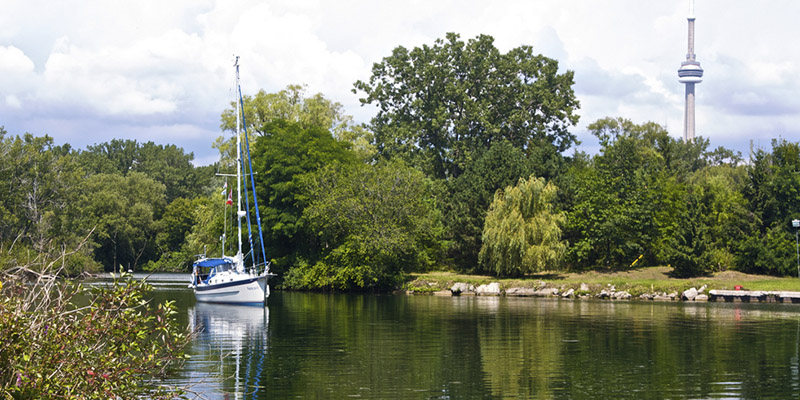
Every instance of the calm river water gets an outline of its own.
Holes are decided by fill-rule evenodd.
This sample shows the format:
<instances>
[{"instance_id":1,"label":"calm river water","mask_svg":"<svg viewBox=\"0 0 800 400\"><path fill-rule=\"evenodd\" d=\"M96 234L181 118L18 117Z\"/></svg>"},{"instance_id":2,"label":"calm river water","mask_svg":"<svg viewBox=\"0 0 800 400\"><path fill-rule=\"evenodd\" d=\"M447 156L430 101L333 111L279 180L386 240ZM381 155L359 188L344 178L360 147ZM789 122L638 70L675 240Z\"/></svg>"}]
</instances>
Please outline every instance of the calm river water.
<instances>
[{"instance_id":1,"label":"calm river water","mask_svg":"<svg viewBox=\"0 0 800 400\"><path fill-rule=\"evenodd\" d=\"M529 398L543 399L800 398L800 306L776 304L708 304L592 301L523 298L321 294L273 292L266 308L196 304L191 291L183 286L156 283L156 300L177 300L182 321L202 330L188 351L192 357L174 381L190 385L206 399L356 398L413 399Z\"/></svg>"}]
</instances>

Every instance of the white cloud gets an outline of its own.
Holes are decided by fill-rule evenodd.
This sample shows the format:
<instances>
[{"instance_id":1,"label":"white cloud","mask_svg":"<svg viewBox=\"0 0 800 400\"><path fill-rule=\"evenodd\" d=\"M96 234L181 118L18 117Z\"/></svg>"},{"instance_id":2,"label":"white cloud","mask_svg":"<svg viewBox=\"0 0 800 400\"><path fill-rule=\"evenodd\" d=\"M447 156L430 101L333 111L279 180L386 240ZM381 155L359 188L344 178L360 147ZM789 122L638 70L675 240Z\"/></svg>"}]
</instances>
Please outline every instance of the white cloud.
<instances>
[{"instance_id":1,"label":"white cloud","mask_svg":"<svg viewBox=\"0 0 800 400\"><path fill-rule=\"evenodd\" d=\"M5 93L10 93L17 94L29 90L32 86L32 80L34 80L34 64L31 59L27 57L23 51L13 46L0 46L0 94Z\"/></svg>"},{"instance_id":2,"label":"white cloud","mask_svg":"<svg viewBox=\"0 0 800 400\"><path fill-rule=\"evenodd\" d=\"M43 5L25 0L7 0L0 21L0 121L11 133L47 133L77 147L123 135L136 139L176 140L200 158L216 154L209 146L218 129L219 113L231 102L232 54L240 54L244 92L277 91L292 83L306 83L310 93L320 92L344 105L346 111L364 123L374 114L374 106L361 107L351 89L354 81L368 79L372 65L400 45L411 47L429 44L453 30L467 40L479 34L492 35L501 52L525 44L559 61L561 68L575 71L575 89L581 103L581 123L574 131L585 134L585 125L604 116L619 116L639 122L652 121L665 124L675 137L682 135L683 87L677 80L677 69L685 54L687 2L644 2L637 0L558 0L438 1L414 0L403 2L292 0L195 0L116 2L93 0L67 0ZM719 143L746 149L750 136L767 143L772 134L792 135L798 124L800 83L796 79L800 57L791 38L799 34L795 20L800 4L792 0L775 0L759 6L740 0L705 0L696 4L698 57L706 71L705 81L697 87L698 132Z\"/></svg>"},{"instance_id":3,"label":"white cloud","mask_svg":"<svg viewBox=\"0 0 800 400\"><path fill-rule=\"evenodd\" d=\"M33 71L34 65L32 61L19 49L13 46L3 47L5 46L0 46L0 71L2 71L3 75L10 74L28 73Z\"/></svg>"},{"instance_id":4,"label":"white cloud","mask_svg":"<svg viewBox=\"0 0 800 400\"><path fill-rule=\"evenodd\" d=\"M16 95L7 95L5 98L6 105L14 109L19 109L22 107L22 103Z\"/></svg>"},{"instance_id":5,"label":"white cloud","mask_svg":"<svg viewBox=\"0 0 800 400\"><path fill-rule=\"evenodd\" d=\"M753 78L753 83L757 85L769 85L767 86L783 85L795 80L798 74L797 68L793 62L785 61L773 62L756 60L748 65L749 72Z\"/></svg>"},{"instance_id":6,"label":"white cloud","mask_svg":"<svg viewBox=\"0 0 800 400\"><path fill-rule=\"evenodd\" d=\"M178 105L189 96L193 95L198 76L210 74L196 55L202 54L203 43L198 37L176 30L170 30L157 37L146 37L124 46L89 49L78 46L65 37L59 38L55 49L46 62L43 78L48 90L41 92L41 98L55 103L68 98L77 105L82 105L102 115L137 116L178 112Z\"/></svg>"}]
</instances>

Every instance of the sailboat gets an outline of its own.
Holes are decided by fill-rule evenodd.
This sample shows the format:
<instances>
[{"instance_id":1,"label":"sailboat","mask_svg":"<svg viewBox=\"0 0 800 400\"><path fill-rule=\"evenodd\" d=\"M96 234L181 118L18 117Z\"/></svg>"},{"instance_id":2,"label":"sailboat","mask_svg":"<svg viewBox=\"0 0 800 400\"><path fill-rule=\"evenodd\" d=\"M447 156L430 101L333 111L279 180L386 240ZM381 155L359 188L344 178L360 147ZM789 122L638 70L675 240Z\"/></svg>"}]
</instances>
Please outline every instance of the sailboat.
<instances>
[{"instance_id":1,"label":"sailboat","mask_svg":"<svg viewBox=\"0 0 800 400\"><path fill-rule=\"evenodd\" d=\"M268 278L276 276L269 271L270 263L266 260L257 197L255 191L255 183L246 125L242 111L243 101L239 79L239 69L238 56L235 63L237 102L237 172L228 176L235 176L237 180L237 191L238 251L234 256L225 256L225 234L222 235L222 257L212 257L201 255L193 264L193 270L189 286L194 291L197 302L248 304L263 305L269 295ZM251 190L258 231L258 244L254 243L249 214L246 210L250 210L250 192ZM249 250L245 255L242 250L242 225L245 219L248 232Z\"/></svg>"}]
</instances>

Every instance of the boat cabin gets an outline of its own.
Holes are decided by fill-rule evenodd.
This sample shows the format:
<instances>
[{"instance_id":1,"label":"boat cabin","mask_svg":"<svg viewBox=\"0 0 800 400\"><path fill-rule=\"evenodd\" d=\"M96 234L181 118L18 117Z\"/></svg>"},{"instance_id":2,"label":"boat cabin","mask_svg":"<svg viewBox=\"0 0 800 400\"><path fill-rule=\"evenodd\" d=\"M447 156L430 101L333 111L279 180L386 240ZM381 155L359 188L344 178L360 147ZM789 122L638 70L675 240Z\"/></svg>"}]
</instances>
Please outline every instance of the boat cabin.
<instances>
[{"instance_id":1,"label":"boat cabin","mask_svg":"<svg viewBox=\"0 0 800 400\"><path fill-rule=\"evenodd\" d=\"M232 271L236 269L233 259L225 258L210 258L196 261L193 266L193 271L192 282L196 285L202 283L208 284L210 279L219 274L226 271Z\"/></svg>"}]
</instances>

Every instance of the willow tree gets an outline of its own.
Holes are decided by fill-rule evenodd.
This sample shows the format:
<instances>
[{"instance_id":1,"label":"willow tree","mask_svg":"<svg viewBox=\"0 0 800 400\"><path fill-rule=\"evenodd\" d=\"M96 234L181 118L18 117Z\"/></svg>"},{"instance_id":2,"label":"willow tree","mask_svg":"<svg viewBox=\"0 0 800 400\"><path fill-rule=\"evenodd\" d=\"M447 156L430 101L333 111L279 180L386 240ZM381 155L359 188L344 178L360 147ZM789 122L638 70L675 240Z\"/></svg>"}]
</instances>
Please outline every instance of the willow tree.
<instances>
[{"instance_id":1,"label":"willow tree","mask_svg":"<svg viewBox=\"0 0 800 400\"><path fill-rule=\"evenodd\" d=\"M497 191L487 214L482 237L483 243L479 256L479 261L483 267L499 275L509 275L516 276L558 267L563 259L567 245L561 238L561 230L559 225L566 221L563 213L554 212L553 207L558 188L542 178L531 177L527 179L521 177L516 186L510 186Z\"/></svg>"}]
</instances>

